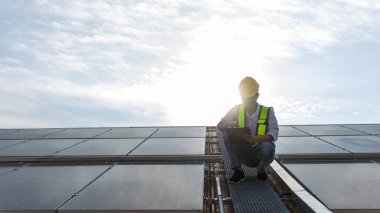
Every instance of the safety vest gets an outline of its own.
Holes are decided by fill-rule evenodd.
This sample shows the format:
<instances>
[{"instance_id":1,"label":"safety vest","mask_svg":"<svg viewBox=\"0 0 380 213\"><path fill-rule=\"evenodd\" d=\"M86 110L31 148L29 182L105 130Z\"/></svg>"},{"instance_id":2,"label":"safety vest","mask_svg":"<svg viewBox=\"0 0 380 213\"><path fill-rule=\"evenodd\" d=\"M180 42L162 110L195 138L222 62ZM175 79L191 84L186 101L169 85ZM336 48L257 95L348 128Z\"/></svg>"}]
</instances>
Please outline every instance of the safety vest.
<instances>
[{"instance_id":1,"label":"safety vest","mask_svg":"<svg viewBox=\"0 0 380 213\"><path fill-rule=\"evenodd\" d=\"M267 132L268 119L269 115L270 107L268 107L260 105L259 116L257 121L256 134L254 135L259 136L264 136ZM240 128L244 128L245 126L245 117L244 106L245 105L241 104L238 111L237 119L238 127Z\"/></svg>"}]
</instances>

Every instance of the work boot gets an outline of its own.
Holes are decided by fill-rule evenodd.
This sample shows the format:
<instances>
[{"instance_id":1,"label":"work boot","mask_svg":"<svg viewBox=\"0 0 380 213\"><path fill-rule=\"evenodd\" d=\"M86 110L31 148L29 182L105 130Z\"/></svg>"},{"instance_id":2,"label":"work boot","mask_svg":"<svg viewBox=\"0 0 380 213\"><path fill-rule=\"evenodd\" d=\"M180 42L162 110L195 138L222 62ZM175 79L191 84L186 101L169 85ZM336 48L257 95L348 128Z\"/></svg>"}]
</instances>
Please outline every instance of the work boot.
<instances>
[{"instance_id":1,"label":"work boot","mask_svg":"<svg viewBox=\"0 0 380 213\"><path fill-rule=\"evenodd\" d=\"M236 169L234 170L234 174L232 176L229 180L229 183L235 184L239 184L241 182L245 180L245 178L244 171L240 168L241 169Z\"/></svg>"},{"instance_id":2,"label":"work boot","mask_svg":"<svg viewBox=\"0 0 380 213\"><path fill-rule=\"evenodd\" d=\"M263 172L258 172L257 175L257 181L266 181L268 177L267 172L265 171Z\"/></svg>"}]
</instances>

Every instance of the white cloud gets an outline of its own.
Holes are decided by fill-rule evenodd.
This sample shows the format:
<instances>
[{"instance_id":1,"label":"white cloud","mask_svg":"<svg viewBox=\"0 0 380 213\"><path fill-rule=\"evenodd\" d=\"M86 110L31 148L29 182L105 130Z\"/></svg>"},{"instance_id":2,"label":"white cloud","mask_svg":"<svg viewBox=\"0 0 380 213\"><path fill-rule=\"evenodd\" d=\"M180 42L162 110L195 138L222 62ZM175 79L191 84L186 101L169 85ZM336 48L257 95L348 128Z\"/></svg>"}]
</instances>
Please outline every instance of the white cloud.
<instances>
[{"instance_id":1,"label":"white cloud","mask_svg":"<svg viewBox=\"0 0 380 213\"><path fill-rule=\"evenodd\" d=\"M341 104L318 105L315 100L305 99L286 93L289 89L279 87L272 77L280 72L275 65L297 58L301 54L325 54L330 47L363 41L378 42L380 30L377 24L380 20L379 9L375 1L333 1L321 2L299 1L211 1L207 2L193 1L139 1L135 2L115 1L37 1L26 13L20 12L26 9L22 5L12 6L13 14L5 17L2 23L8 29L0 37L0 44L5 49L0 53L3 58L0 63L2 102L13 95L3 112L17 107L26 96L48 96L61 103L81 99L95 106L120 113L122 109L133 108L136 114L146 115L144 119L165 114L153 123L167 125L213 125L231 106L240 101L237 92L237 84L242 77L249 75L256 77L261 84L263 103L280 106L276 111L284 122L302 123L312 120L324 122L316 117L321 113L337 111ZM294 82L301 82L307 74L296 77L281 74ZM291 96L292 104L272 100L271 98L282 100L285 95ZM37 108L44 104L26 100L25 103ZM21 126L21 114L14 112L16 124ZM304 115L302 119L298 117L299 111L292 108L300 108ZM333 88L334 83L327 83L325 88ZM60 126L59 122L51 122L51 126ZM71 105L66 104L67 109L76 110ZM84 115L89 123L99 121L89 119ZM59 101L54 96L65 98ZM41 122L49 123L46 117ZM139 122L130 117L130 122ZM31 109L23 108L30 112L36 112ZM9 90L11 84L15 89Z\"/></svg>"}]
</instances>

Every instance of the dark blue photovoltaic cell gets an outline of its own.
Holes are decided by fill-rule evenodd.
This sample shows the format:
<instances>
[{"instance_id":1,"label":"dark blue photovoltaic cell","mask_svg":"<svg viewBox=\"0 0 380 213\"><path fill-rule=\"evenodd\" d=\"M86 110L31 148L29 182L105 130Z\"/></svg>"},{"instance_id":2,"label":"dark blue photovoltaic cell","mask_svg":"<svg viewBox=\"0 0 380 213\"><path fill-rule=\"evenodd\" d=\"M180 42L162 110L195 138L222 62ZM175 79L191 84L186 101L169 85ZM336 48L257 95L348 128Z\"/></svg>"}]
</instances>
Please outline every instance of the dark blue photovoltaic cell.
<instances>
[{"instance_id":1,"label":"dark blue photovoltaic cell","mask_svg":"<svg viewBox=\"0 0 380 213\"><path fill-rule=\"evenodd\" d=\"M2 136L3 135L10 134L10 133L18 131L15 129L0 129L0 139L3 139L1 138Z\"/></svg>"},{"instance_id":2,"label":"dark blue photovoltaic cell","mask_svg":"<svg viewBox=\"0 0 380 213\"><path fill-rule=\"evenodd\" d=\"M293 126L296 128L306 132L312 135L337 135L365 135L365 133L360 132L336 125L301 125L297 126Z\"/></svg>"},{"instance_id":3,"label":"dark blue photovoltaic cell","mask_svg":"<svg viewBox=\"0 0 380 213\"><path fill-rule=\"evenodd\" d=\"M170 165L160 165L156 164L152 165L145 164L143 165L116 165L66 204L58 210L59 212L72 211L83 211L89 209L96 211L116 210L125 210L122 212L130 212L139 211L144 212L149 211L161 211L159 212L173 211L202 212L203 206L204 164Z\"/></svg>"},{"instance_id":4,"label":"dark blue photovoltaic cell","mask_svg":"<svg viewBox=\"0 0 380 213\"><path fill-rule=\"evenodd\" d=\"M367 133L372 134L376 134L374 135L380 134L380 124L351 124L347 125L342 125L349 128L350 128Z\"/></svg>"},{"instance_id":5,"label":"dark blue photovoltaic cell","mask_svg":"<svg viewBox=\"0 0 380 213\"><path fill-rule=\"evenodd\" d=\"M0 176L12 171L19 167L19 165L1 165L0 163ZM0 202L0 207L1 205L1 200Z\"/></svg>"},{"instance_id":6,"label":"dark blue photovoltaic cell","mask_svg":"<svg viewBox=\"0 0 380 213\"><path fill-rule=\"evenodd\" d=\"M96 137L97 136L110 130L112 128L77 128L75 129L66 129L63 131L53 134L46 136L46 138L66 139L73 138L71 139L78 138L83 139Z\"/></svg>"},{"instance_id":7,"label":"dark blue photovoltaic cell","mask_svg":"<svg viewBox=\"0 0 380 213\"><path fill-rule=\"evenodd\" d=\"M187 137L189 138L194 137L198 137L205 138L206 136L206 128L204 127L160 127L158 131L151 137L154 138L158 138L162 137L167 138Z\"/></svg>"},{"instance_id":8,"label":"dark blue photovoltaic cell","mask_svg":"<svg viewBox=\"0 0 380 213\"><path fill-rule=\"evenodd\" d=\"M91 139L85 142L72 147L61 152L54 154L57 155L125 155L128 153L145 139L139 138L141 139Z\"/></svg>"},{"instance_id":9,"label":"dark blue photovoltaic cell","mask_svg":"<svg viewBox=\"0 0 380 213\"><path fill-rule=\"evenodd\" d=\"M112 130L98 136L95 138L146 138L153 134L159 128L152 128L144 127L140 128L136 127L132 127L128 128L112 128Z\"/></svg>"},{"instance_id":10,"label":"dark blue photovoltaic cell","mask_svg":"<svg viewBox=\"0 0 380 213\"><path fill-rule=\"evenodd\" d=\"M0 149L0 156L47 156L65 148L69 147L73 145L82 141L84 140L82 139L46 139L42 140L33 140L18 144L17 145L2 149Z\"/></svg>"},{"instance_id":11,"label":"dark blue photovoltaic cell","mask_svg":"<svg viewBox=\"0 0 380 213\"><path fill-rule=\"evenodd\" d=\"M129 155L200 155L205 154L205 138L150 138Z\"/></svg>"},{"instance_id":12,"label":"dark blue photovoltaic cell","mask_svg":"<svg viewBox=\"0 0 380 213\"><path fill-rule=\"evenodd\" d=\"M282 136L307 136L309 135L305 133L292 127L293 126L279 126L279 134L280 138Z\"/></svg>"},{"instance_id":13,"label":"dark blue photovoltaic cell","mask_svg":"<svg viewBox=\"0 0 380 213\"><path fill-rule=\"evenodd\" d=\"M77 165L57 166L38 165L34 166L22 167L17 170L0 176L0 211L19 211L23 210L32 211L39 211L43 210L53 212L56 208L67 200L109 167L110 166L96 165L89 165L83 166Z\"/></svg>"},{"instance_id":14,"label":"dark blue photovoltaic cell","mask_svg":"<svg viewBox=\"0 0 380 213\"><path fill-rule=\"evenodd\" d=\"M374 136L330 136L326 137L322 137L320 138L336 145L340 147L342 147L354 153L380 153L380 137Z\"/></svg>"},{"instance_id":15,"label":"dark blue photovoltaic cell","mask_svg":"<svg viewBox=\"0 0 380 213\"><path fill-rule=\"evenodd\" d=\"M276 154L312 154L323 153L321 154L330 153L350 153L346 151L330 144L316 138L312 137L280 137L279 136L278 141L275 142L276 146Z\"/></svg>"},{"instance_id":16,"label":"dark blue photovoltaic cell","mask_svg":"<svg viewBox=\"0 0 380 213\"><path fill-rule=\"evenodd\" d=\"M0 138L3 139L26 139L24 140L31 139L41 139L50 134L52 134L64 130L62 129L19 129L19 130L11 132L11 133L3 135L0 135Z\"/></svg>"},{"instance_id":17,"label":"dark blue photovoltaic cell","mask_svg":"<svg viewBox=\"0 0 380 213\"><path fill-rule=\"evenodd\" d=\"M356 210L359 212L364 209L371 210L380 210L380 204L379 200L380 194L380 165L375 163L337 163L329 162L327 163L309 163L305 164L297 163L293 164L287 163L285 165L295 177L299 180L330 209L343 211L348 210Z\"/></svg>"},{"instance_id":18,"label":"dark blue photovoltaic cell","mask_svg":"<svg viewBox=\"0 0 380 213\"><path fill-rule=\"evenodd\" d=\"M0 140L0 150L13 145L20 143L21 143L25 140Z\"/></svg>"}]
</instances>

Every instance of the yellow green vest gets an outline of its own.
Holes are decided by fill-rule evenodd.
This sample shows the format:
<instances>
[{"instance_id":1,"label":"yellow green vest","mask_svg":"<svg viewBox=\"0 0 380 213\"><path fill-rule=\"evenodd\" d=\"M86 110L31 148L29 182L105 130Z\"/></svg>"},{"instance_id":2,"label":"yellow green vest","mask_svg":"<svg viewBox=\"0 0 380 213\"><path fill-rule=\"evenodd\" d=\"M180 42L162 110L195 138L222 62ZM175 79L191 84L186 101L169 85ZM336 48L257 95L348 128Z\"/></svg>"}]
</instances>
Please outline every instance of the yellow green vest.
<instances>
[{"instance_id":1,"label":"yellow green vest","mask_svg":"<svg viewBox=\"0 0 380 213\"><path fill-rule=\"evenodd\" d=\"M259 118L258 116L256 131L256 136L264 136L267 132L268 119L269 115L270 107L268 107L260 105ZM238 127L240 128L244 128L245 126L245 117L244 106L245 105L241 104L238 111L237 119Z\"/></svg>"}]
</instances>

